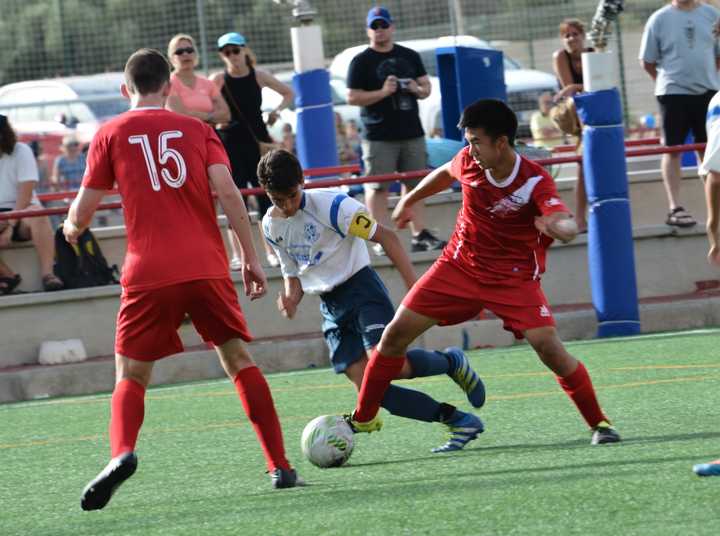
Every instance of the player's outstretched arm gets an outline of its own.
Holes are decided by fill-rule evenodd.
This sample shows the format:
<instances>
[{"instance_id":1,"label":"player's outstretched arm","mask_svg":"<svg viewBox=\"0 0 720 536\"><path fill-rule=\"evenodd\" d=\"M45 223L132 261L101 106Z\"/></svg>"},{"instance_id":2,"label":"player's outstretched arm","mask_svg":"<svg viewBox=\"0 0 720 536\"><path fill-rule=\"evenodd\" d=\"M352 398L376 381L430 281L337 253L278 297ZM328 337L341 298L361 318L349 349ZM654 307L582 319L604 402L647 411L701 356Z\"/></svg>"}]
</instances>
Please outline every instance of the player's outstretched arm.
<instances>
[{"instance_id":1,"label":"player's outstretched arm","mask_svg":"<svg viewBox=\"0 0 720 536\"><path fill-rule=\"evenodd\" d=\"M300 279L296 277L284 277L284 289L279 292L277 302L278 308L283 315L288 318L293 318L296 312L298 306L304 294Z\"/></svg>"},{"instance_id":2,"label":"player's outstretched arm","mask_svg":"<svg viewBox=\"0 0 720 536\"><path fill-rule=\"evenodd\" d=\"M444 165L434 170L423 178L419 184L400 199L393 212L392 217L398 228L402 229L409 223L412 217L412 206L416 203L424 199L449 188L456 179L450 174L450 161Z\"/></svg>"},{"instance_id":3,"label":"player's outstretched arm","mask_svg":"<svg viewBox=\"0 0 720 536\"><path fill-rule=\"evenodd\" d=\"M397 234L392 230L378 223L374 234L371 241L376 242L381 244L385 252L400 273L408 289L411 288L417 279L412 263Z\"/></svg>"},{"instance_id":4,"label":"player's outstretched arm","mask_svg":"<svg viewBox=\"0 0 720 536\"><path fill-rule=\"evenodd\" d=\"M544 234L563 243L567 243L573 240L578 235L578 227L575 221L568 212L556 212L543 216L539 216L535 218L535 227Z\"/></svg>"},{"instance_id":5,"label":"player's outstretched arm","mask_svg":"<svg viewBox=\"0 0 720 536\"><path fill-rule=\"evenodd\" d=\"M238 238L241 248L241 256L243 279L246 295L253 300L261 297L266 293L267 285L265 274L261 267L253 244L248 214L243 200L233 180L229 170L224 164L214 164L208 167L208 176L220 203L230 223Z\"/></svg>"},{"instance_id":6,"label":"player's outstretched arm","mask_svg":"<svg viewBox=\"0 0 720 536\"><path fill-rule=\"evenodd\" d=\"M107 191L81 187L72 203L68 212L68 216L64 222L63 227L63 232L67 241L71 243L76 243L78 238L83 231L89 227L93 216L97 208Z\"/></svg>"},{"instance_id":7,"label":"player's outstretched arm","mask_svg":"<svg viewBox=\"0 0 720 536\"><path fill-rule=\"evenodd\" d=\"M706 177L705 186L707 213L706 229L709 243L708 261L711 263L720 267L720 172L714 171L710 171Z\"/></svg>"}]
</instances>

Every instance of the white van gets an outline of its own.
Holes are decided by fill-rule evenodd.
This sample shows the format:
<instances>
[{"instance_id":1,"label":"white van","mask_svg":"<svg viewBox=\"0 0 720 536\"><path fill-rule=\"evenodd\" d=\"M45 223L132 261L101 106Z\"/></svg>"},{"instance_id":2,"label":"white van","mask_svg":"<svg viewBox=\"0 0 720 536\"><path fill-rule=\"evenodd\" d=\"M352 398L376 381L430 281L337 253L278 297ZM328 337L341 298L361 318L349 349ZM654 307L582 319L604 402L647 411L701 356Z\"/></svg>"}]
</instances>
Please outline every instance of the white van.
<instances>
[{"instance_id":1,"label":"white van","mask_svg":"<svg viewBox=\"0 0 720 536\"><path fill-rule=\"evenodd\" d=\"M13 127L19 135L25 138L34 136L75 134L81 143L88 143L103 122L129 109L130 102L121 95L120 86L124 81L123 72L111 72L101 74L19 82L0 87L0 113L7 115Z\"/></svg>"}]
</instances>

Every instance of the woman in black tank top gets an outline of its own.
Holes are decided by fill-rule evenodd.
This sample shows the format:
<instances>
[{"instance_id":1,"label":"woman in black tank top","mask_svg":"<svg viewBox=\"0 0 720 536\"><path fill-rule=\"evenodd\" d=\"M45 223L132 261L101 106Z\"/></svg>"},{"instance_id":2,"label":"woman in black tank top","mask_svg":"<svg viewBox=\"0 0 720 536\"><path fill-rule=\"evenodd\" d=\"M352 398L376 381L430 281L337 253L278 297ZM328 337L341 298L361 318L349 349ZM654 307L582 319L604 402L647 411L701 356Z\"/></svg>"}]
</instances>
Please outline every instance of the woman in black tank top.
<instances>
[{"instance_id":1,"label":"woman in black tank top","mask_svg":"<svg viewBox=\"0 0 720 536\"><path fill-rule=\"evenodd\" d=\"M563 47L553 53L553 64L555 73L558 79L560 90L554 98L571 97L575 94L583 91L582 53L594 50L585 46L585 29L583 23L577 19L566 19L561 22L559 29L560 36L563 41ZM586 232L587 228L586 214L587 210L587 201L582 166L579 164L575 192L575 216L580 232Z\"/></svg>"},{"instance_id":2,"label":"woman in black tank top","mask_svg":"<svg viewBox=\"0 0 720 536\"><path fill-rule=\"evenodd\" d=\"M262 116L262 87L268 87L280 94L283 98L280 104L269 115L267 124L272 125L279 117L278 112L291 104L294 98L293 90L268 72L255 68L255 57L241 34L233 32L221 36L218 40L218 50L225 66L225 72L214 74L211 79L220 89L230 108L231 120L229 124L219 126L218 133L228 154L232 168L233 179L239 188L258 187L257 168L260 157L258 142L273 142ZM232 269L240 269L239 244L232 230L228 229L233 258L230 263ZM260 232L262 237L261 219L271 204L266 195L256 196L258 205ZM280 265L271 248L263 239L269 264L274 267Z\"/></svg>"},{"instance_id":3,"label":"woman in black tank top","mask_svg":"<svg viewBox=\"0 0 720 536\"><path fill-rule=\"evenodd\" d=\"M585 31L583 23L576 19L564 19L560 25L560 36L563 41L563 47L553 53L553 65L561 90L562 96L570 96L583 90L582 53L594 50L585 46Z\"/></svg>"}]
</instances>

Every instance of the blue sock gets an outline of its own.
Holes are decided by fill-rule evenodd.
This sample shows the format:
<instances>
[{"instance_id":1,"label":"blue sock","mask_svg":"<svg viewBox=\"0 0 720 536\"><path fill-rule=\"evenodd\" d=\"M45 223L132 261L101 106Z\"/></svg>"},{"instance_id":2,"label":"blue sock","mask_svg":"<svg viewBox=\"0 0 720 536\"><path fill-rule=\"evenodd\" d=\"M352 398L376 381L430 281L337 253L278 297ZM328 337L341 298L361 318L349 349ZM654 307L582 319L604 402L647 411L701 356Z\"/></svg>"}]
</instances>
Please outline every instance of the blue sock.
<instances>
[{"instance_id":1,"label":"blue sock","mask_svg":"<svg viewBox=\"0 0 720 536\"><path fill-rule=\"evenodd\" d=\"M446 355L437 351L429 351L418 348L415 348L408 351L406 356L411 366L412 372L412 377L424 377L445 374L449 371L450 364Z\"/></svg>"},{"instance_id":2,"label":"blue sock","mask_svg":"<svg viewBox=\"0 0 720 536\"><path fill-rule=\"evenodd\" d=\"M458 412L455 407L448 404L438 402L428 395L424 393L391 384L386 393L380 405L394 415L426 422L445 422L456 420L461 412Z\"/></svg>"}]
</instances>

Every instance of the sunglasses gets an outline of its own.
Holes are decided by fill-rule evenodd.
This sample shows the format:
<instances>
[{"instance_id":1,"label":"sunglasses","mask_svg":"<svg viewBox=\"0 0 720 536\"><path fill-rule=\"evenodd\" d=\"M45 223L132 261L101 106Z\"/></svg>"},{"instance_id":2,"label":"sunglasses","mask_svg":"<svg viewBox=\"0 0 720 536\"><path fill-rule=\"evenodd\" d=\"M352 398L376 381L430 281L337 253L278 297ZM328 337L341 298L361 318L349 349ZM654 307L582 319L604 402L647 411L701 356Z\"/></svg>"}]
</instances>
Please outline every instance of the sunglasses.
<instances>
[{"instance_id":1,"label":"sunglasses","mask_svg":"<svg viewBox=\"0 0 720 536\"><path fill-rule=\"evenodd\" d=\"M237 46L235 47L226 47L221 50L221 52L224 56L228 57L234 55L240 54L242 51L244 47L242 46Z\"/></svg>"},{"instance_id":2,"label":"sunglasses","mask_svg":"<svg viewBox=\"0 0 720 536\"><path fill-rule=\"evenodd\" d=\"M387 29L391 26L390 25L387 21L381 20L376 20L371 23L370 28L373 30L383 29Z\"/></svg>"},{"instance_id":3,"label":"sunglasses","mask_svg":"<svg viewBox=\"0 0 720 536\"><path fill-rule=\"evenodd\" d=\"M185 47L183 48L179 48L174 51L173 54L179 56L185 54L193 54L196 50L192 47Z\"/></svg>"}]
</instances>

